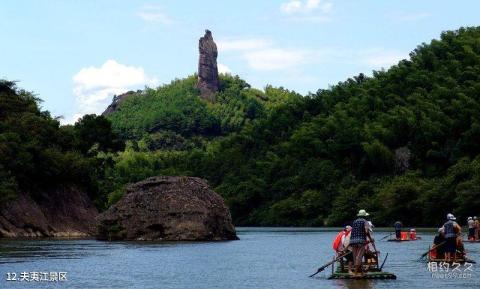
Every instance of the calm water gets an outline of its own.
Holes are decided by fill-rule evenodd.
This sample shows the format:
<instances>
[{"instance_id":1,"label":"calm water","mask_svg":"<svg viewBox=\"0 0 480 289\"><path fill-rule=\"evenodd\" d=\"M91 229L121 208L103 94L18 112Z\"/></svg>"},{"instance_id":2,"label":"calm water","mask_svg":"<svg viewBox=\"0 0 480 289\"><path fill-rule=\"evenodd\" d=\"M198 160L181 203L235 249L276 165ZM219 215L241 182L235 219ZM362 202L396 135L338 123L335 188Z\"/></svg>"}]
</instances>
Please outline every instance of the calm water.
<instances>
[{"instance_id":1,"label":"calm water","mask_svg":"<svg viewBox=\"0 0 480 289\"><path fill-rule=\"evenodd\" d=\"M90 240L80 240L0 241L0 288L165 288L226 288L230 289L259 288L263 289L274 288L299 289L308 288L480 288L480 271L474 264L472 277L467 279L433 279L427 269L427 264L415 261L427 249L433 238L431 233L422 233L423 239L419 241L398 243L394 242L376 241L377 249L384 253L390 252L384 270L397 274L398 280L328 280L329 269L312 278L306 277L332 258L331 243L337 231L315 229L298 229L238 228L240 241L209 243L173 243L169 244L125 242L113 243ZM67 272L67 281L55 283L44 282L7 281L6 272L14 272L19 275L23 272ZM480 244L470 244L465 244L471 258L480 261ZM376 230L376 240L386 234Z\"/></svg>"}]
</instances>

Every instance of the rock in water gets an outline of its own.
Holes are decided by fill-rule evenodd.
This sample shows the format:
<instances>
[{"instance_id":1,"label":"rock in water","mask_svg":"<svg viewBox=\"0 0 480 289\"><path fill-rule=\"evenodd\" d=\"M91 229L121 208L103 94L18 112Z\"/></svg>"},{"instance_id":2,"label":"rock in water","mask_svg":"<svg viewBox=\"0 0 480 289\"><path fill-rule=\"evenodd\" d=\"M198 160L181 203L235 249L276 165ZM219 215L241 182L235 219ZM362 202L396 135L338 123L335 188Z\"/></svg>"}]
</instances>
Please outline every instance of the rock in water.
<instances>
[{"instance_id":1,"label":"rock in water","mask_svg":"<svg viewBox=\"0 0 480 289\"><path fill-rule=\"evenodd\" d=\"M154 240L177 241L224 240L233 240L238 239L231 218L230 213L221 196L211 190L205 180L199 178L174 176L161 176L149 178L128 187L126 195L117 203L97 217L97 238L101 240Z\"/></svg>"},{"instance_id":2,"label":"rock in water","mask_svg":"<svg viewBox=\"0 0 480 289\"><path fill-rule=\"evenodd\" d=\"M219 85L218 75L217 60L217 56L218 54L216 45L213 39L211 31L206 30L205 35L199 39L199 53L198 78L197 87L200 91L201 97L211 102L215 101L214 93L218 91Z\"/></svg>"}]
</instances>

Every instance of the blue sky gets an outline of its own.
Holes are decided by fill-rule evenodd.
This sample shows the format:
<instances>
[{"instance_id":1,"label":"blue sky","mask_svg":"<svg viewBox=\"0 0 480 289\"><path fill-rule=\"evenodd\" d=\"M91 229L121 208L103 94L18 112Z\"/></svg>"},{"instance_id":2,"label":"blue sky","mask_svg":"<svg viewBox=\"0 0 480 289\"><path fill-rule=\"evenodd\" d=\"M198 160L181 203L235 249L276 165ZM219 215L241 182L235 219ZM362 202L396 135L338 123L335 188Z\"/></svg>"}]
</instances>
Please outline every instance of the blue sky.
<instances>
[{"instance_id":1,"label":"blue sky","mask_svg":"<svg viewBox=\"0 0 480 289\"><path fill-rule=\"evenodd\" d=\"M0 5L0 24L2 31L0 50L0 78L19 81L19 86L34 92L44 100L43 108L51 111L54 116L64 116L63 122L67 123L86 113L101 113L113 96L127 90L160 85L192 74L197 70L198 40L206 28L210 29L219 49L218 63L221 71L237 74L255 87L262 88L268 84L289 88L304 94L336 83L361 72L369 74L375 69L387 68L404 57L419 44L439 37L441 31L479 25L480 1L404 0L357 0L201 1L23 1L3 0Z\"/></svg>"}]
</instances>

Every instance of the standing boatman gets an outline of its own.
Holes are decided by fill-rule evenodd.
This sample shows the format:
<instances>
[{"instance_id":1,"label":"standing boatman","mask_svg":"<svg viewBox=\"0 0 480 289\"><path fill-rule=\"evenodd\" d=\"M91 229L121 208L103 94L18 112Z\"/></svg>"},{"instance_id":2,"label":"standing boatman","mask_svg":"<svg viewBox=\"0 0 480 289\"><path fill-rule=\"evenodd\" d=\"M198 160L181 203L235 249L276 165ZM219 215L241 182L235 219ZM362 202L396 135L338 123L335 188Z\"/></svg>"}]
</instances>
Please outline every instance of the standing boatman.
<instances>
[{"instance_id":1,"label":"standing boatman","mask_svg":"<svg viewBox=\"0 0 480 289\"><path fill-rule=\"evenodd\" d=\"M360 209L357 215L358 218L354 221L352 225L352 229L350 239L350 247L353 255L354 261L355 271L353 275L355 277L359 277L363 276L362 263L365 251L365 245L367 245L367 238L370 242L374 242L370 234L370 226L369 222L364 218L370 215L363 209Z\"/></svg>"},{"instance_id":2,"label":"standing boatman","mask_svg":"<svg viewBox=\"0 0 480 289\"><path fill-rule=\"evenodd\" d=\"M456 262L457 239L457 235L461 233L461 227L455 221L456 219L453 214L449 213L448 215L447 213L447 221L443 226L443 228L445 236L446 243L445 244L445 260L448 262L452 261L452 256L453 258L453 262Z\"/></svg>"},{"instance_id":3,"label":"standing boatman","mask_svg":"<svg viewBox=\"0 0 480 289\"><path fill-rule=\"evenodd\" d=\"M476 241L480 239L479 237L480 227L480 223L477 217L478 216L474 216L474 219L473 217L475 224L475 239Z\"/></svg>"},{"instance_id":4,"label":"standing boatman","mask_svg":"<svg viewBox=\"0 0 480 289\"><path fill-rule=\"evenodd\" d=\"M395 232L397 241L401 239L401 235L402 225L404 225L400 222L402 221L396 221L394 224Z\"/></svg>"}]
</instances>

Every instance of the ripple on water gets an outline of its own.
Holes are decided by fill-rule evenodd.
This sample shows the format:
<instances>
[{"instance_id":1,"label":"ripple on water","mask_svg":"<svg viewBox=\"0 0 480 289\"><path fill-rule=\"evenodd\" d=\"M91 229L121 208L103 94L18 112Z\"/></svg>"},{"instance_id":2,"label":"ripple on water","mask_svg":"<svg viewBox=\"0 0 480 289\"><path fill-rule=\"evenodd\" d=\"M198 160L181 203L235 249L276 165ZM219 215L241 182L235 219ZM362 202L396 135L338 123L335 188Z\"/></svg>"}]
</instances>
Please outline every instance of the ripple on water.
<instances>
[{"instance_id":1,"label":"ripple on water","mask_svg":"<svg viewBox=\"0 0 480 289\"><path fill-rule=\"evenodd\" d=\"M399 243L395 242L377 241L377 247L383 254L390 252L384 270L397 274L398 280L328 280L329 268L315 278L308 278L318 267L331 260L332 256L331 244L337 229L320 230L312 228L244 228L239 228L240 241L235 241L207 243L207 242L164 243L154 242L104 242L93 240L0 240L0 272L3 276L0 282L0 288L26 288L22 282L5 282L5 272L41 271L39 272L64 271L68 272L68 288L226 288L230 289L251 288L273 289L284 288L347 288L352 289L367 288L384 289L403 288L480 288L480 278L476 266L471 279L452 279L448 280L432 279L425 262L418 262L418 257L427 250L433 238L432 233L425 232L421 241ZM480 244L465 244L471 258L480 260ZM39 284L34 288L50 288L51 283ZM386 233L376 231L378 240Z\"/></svg>"}]
</instances>

